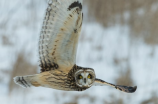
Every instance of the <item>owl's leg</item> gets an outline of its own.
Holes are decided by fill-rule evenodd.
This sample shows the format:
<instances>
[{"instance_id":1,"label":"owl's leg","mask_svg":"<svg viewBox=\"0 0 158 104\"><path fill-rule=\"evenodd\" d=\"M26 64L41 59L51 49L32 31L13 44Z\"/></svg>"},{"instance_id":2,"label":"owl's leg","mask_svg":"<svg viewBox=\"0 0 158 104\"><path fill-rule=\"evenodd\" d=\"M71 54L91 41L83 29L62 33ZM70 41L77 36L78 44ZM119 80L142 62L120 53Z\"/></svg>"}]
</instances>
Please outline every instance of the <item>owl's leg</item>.
<instances>
[{"instance_id":1,"label":"owl's leg","mask_svg":"<svg viewBox=\"0 0 158 104\"><path fill-rule=\"evenodd\" d=\"M105 85L109 85L119 90L124 92L131 93L135 92L137 88L137 86L133 87L120 85L115 85L104 81L100 79L95 79L94 85L99 86L97 85L103 86Z\"/></svg>"}]
</instances>

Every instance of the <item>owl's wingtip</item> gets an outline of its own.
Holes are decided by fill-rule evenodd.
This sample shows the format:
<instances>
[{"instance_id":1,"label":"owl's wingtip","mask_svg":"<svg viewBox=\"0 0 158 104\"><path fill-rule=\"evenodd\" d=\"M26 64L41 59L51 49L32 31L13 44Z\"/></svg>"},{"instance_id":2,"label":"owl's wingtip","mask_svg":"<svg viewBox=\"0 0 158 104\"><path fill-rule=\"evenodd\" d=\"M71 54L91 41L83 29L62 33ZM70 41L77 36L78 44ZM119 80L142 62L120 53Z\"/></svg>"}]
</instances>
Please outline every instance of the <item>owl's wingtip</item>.
<instances>
[{"instance_id":1,"label":"owl's wingtip","mask_svg":"<svg viewBox=\"0 0 158 104\"><path fill-rule=\"evenodd\" d=\"M14 82L24 88L25 88L29 87L26 85L25 79L24 81L23 77L19 76L17 76L13 78Z\"/></svg>"},{"instance_id":2,"label":"owl's wingtip","mask_svg":"<svg viewBox=\"0 0 158 104\"><path fill-rule=\"evenodd\" d=\"M137 90L137 86L134 86L133 88L133 92L135 92Z\"/></svg>"},{"instance_id":3,"label":"owl's wingtip","mask_svg":"<svg viewBox=\"0 0 158 104\"><path fill-rule=\"evenodd\" d=\"M126 91L124 92L133 93L137 90L137 86L133 86L135 87L127 87L128 90L124 90Z\"/></svg>"},{"instance_id":4,"label":"owl's wingtip","mask_svg":"<svg viewBox=\"0 0 158 104\"><path fill-rule=\"evenodd\" d=\"M116 85L115 88L121 91L129 93L133 93L137 90L137 86L132 87L128 86Z\"/></svg>"}]
</instances>

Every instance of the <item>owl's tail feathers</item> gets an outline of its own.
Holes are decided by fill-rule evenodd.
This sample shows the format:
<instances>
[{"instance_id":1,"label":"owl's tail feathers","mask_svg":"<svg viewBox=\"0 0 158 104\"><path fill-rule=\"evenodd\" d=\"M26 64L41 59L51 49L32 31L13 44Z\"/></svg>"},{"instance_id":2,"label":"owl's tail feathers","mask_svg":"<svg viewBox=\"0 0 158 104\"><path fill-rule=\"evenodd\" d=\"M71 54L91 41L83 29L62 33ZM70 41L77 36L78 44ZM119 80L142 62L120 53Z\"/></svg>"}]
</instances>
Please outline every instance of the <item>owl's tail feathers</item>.
<instances>
[{"instance_id":1,"label":"owl's tail feathers","mask_svg":"<svg viewBox=\"0 0 158 104\"><path fill-rule=\"evenodd\" d=\"M37 87L40 86L40 85L37 80L36 75L29 75L27 76L17 76L13 78L15 83L19 85L24 88L27 88L33 86Z\"/></svg>"}]
</instances>

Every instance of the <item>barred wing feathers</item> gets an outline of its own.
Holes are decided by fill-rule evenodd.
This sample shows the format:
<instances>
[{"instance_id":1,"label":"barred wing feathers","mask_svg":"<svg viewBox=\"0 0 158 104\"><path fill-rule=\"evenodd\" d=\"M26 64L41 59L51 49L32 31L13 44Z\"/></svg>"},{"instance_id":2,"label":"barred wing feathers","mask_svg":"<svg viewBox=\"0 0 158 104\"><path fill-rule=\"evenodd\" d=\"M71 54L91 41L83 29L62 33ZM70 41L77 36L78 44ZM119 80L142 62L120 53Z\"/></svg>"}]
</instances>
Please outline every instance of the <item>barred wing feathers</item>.
<instances>
[{"instance_id":1,"label":"barred wing feathers","mask_svg":"<svg viewBox=\"0 0 158 104\"><path fill-rule=\"evenodd\" d=\"M46 10L46 14L44 19L42 28L40 36L39 45L39 53L41 70L42 72L47 71L54 69L61 69L69 71L74 65L76 60L76 53L78 41L78 39L81 29L83 15L82 10L82 0L50 0L48 4L48 6Z\"/></svg>"}]
</instances>

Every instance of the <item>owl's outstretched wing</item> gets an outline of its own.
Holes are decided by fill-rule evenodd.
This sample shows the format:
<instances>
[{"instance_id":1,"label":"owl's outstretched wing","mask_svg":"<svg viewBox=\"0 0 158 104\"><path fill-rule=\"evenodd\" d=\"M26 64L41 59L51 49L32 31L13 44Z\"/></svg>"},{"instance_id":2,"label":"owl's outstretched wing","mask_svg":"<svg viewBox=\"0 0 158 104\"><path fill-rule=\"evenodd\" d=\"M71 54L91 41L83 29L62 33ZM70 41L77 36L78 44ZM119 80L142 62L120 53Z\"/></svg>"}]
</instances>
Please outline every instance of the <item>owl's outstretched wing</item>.
<instances>
[{"instance_id":1,"label":"owl's outstretched wing","mask_svg":"<svg viewBox=\"0 0 158 104\"><path fill-rule=\"evenodd\" d=\"M137 86L133 87L120 85L115 85L104 81L100 79L95 79L94 86L103 86L108 85L113 87L119 90L124 92L131 93L135 92L137 88Z\"/></svg>"},{"instance_id":2,"label":"owl's outstretched wing","mask_svg":"<svg viewBox=\"0 0 158 104\"><path fill-rule=\"evenodd\" d=\"M68 71L74 66L76 59L76 55L78 40L81 29L82 23L83 14L82 11L82 0L49 0L48 6L46 10L45 18L44 19L42 28L40 36L39 45L39 54L41 70L42 72L47 71L49 71L53 69L60 69L64 71L66 70Z\"/></svg>"}]
</instances>

